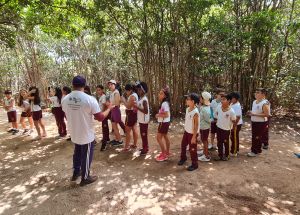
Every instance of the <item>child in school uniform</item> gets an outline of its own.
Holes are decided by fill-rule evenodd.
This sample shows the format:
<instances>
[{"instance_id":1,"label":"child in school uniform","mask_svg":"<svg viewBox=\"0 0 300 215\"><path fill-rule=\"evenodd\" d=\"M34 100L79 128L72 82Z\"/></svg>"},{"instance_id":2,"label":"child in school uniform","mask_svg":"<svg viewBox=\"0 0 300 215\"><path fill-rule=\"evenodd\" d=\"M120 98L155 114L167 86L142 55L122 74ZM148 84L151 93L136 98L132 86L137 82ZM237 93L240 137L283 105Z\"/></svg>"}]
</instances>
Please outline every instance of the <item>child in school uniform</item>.
<instances>
[{"instance_id":1,"label":"child in school uniform","mask_svg":"<svg viewBox=\"0 0 300 215\"><path fill-rule=\"evenodd\" d=\"M187 169L188 171L192 171L198 168L197 146L197 136L199 132L200 128L200 115L198 110L197 105L199 102L199 97L196 93L191 93L191 94L187 96L186 103L188 107L186 110L185 123L185 131L182 139L181 148L181 155L180 160L178 163L179 166L183 165L186 161L187 160L186 151L188 145L189 147L190 154L192 162L192 163Z\"/></svg>"},{"instance_id":2,"label":"child in school uniform","mask_svg":"<svg viewBox=\"0 0 300 215\"><path fill-rule=\"evenodd\" d=\"M136 85L136 89L139 96L139 100L138 101L135 105L134 107L138 110L137 113L137 117L140 129L140 134L142 141L142 149L140 149L140 155L145 155L147 154L149 149L148 138L148 126L150 119L150 111L148 99L146 95L148 91L148 87L146 83L144 82L137 82Z\"/></svg>"},{"instance_id":3,"label":"child in school uniform","mask_svg":"<svg viewBox=\"0 0 300 215\"><path fill-rule=\"evenodd\" d=\"M40 105L41 101L38 88L36 87L30 87L29 90L29 96L28 98L30 102L32 115L35 127L37 131L38 135L35 139L35 140L39 140L47 136L44 123L42 119L42 110ZM42 133L41 131L42 128Z\"/></svg>"},{"instance_id":4,"label":"child in school uniform","mask_svg":"<svg viewBox=\"0 0 300 215\"><path fill-rule=\"evenodd\" d=\"M15 100L12 96L12 92L11 90L7 90L4 92L5 96L3 105L5 110L7 111L8 121L8 122L12 124L12 129L8 131L10 132L14 135L18 133L19 132L18 128L17 117L17 113L15 107Z\"/></svg>"},{"instance_id":5,"label":"child in school uniform","mask_svg":"<svg viewBox=\"0 0 300 215\"><path fill-rule=\"evenodd\" d=\"M124 152L128 151L131 149L136 149L137 147L138 134L137 127L137 109L133 107L138 101L138 96L135 89L135 86L131 84L127 84L125 87L125 93L126 99L123 95L122 97L122 101L124 104L126 108L126 117L125 124L126 138L125 145L123 149ZM130 145L131 137L131 130L133 133L133 145Z\"/></svg>"},{"instance_id":6,"label":"child in school uniform","mask_svg":"<svg viewBox=\"0 0 300 215\"><path fill-rule=\"evenodd\" d=\"M23 135L27 134L29 135L31 134L33 130L33 126L34 126L31 112L29 100L27 99L28 95L28 92L25 90L21 90L20 93L19 98L19 102L18 106L22 108L22 111L20 119L20 123L24 131L23 130ZM25 121L26 117L27 118L30 126L30 129L27 129Z\"/></svg>"},{"instance_id":7,"label":"child in school uniform","mask_svg":"<svg viewBox=\"0 0 300 215\"><path fill-rule=\"evenodd\" d=\"M210 160L210 156L208 150L208 138L211 125L211 111L210 104L211 94L207 92L203 92L201 96L202 96L202 104L200 108L200 132L201 140L203 144L203 155L198 158L198 160L205 162L211 161Z\"/></svg>"},{"instance_id":8,"label":"child in school uniform","mask_svg":"<svg viewBox=\"0 0 300 215\"><path fill-rule=\"evenodd\" d=\"M65 114L62 109L61 103L62 97L62 91L60 88L56 87L55 89L51 89L50 91L50 95L49 100L51 102L52 108L52 112L55 117L57 128L58 126L58 134L59 134L56 138L61 139L59 138L64 138L67 134L66 124L64 118L65 118Z\"/></svg>"},{"instance_id":9,"label":"child in school uniform","mask_svg":"<svg viewBox=\"0 0 300 215\"><path fill-rule=\"evenodd\" d=\"M102 85L98 85L96 88L96 96L99 106L101 112L103 112L108 109L107 108L106 104L107 100L106 94L104 92L104 88ZM109 129L108 122L109 116L107 116L102 122L102 135L103 135L102 139L101 143L102 142L101 146L100 151L105 151L107 147L107 143L110 141L109 134Z\"/></svg>"},{"instance_id":10,"label":"child in school uniform","mask_svg":"<svg viewBox=\"0 0 300 215\"><path fill-rule=\"evenodd\" d=\"M170 155L170 141L168 136L168 132L170 123L170 116L171 118L170 109L170 96L169 89L170 88L166 87L164 89L160 90L159 95L159 100L161 103L159 111L159 113L155 115L159 123L157 137L157 141L159 144L161 149L161 153L156 157L156 161L160 161L158 162L164 161L168 159ZM164 146L163 139L165 140L165 144Z\"/></svg>"},{"instance_id":11,"label":"child in school uniform","mask_svg":"<svg viewBox=\"0 0 300 215\"><path fill-rule=\"evenodd\" d=\"M265 99L266 91L264 88L260 88L256 90L255 95L255 100L252 105L252 110L247 114L251 116L252 132L252 145L251 150L252 151L247 154L249 157L255 157L262 152L262 148L263 138L265 134L268 130L266 129L268 126L268 118L270 115L270 106L268 100Z\"/></svg>"},{"instance_id":12,"label":"child in school uniform","mask_svg":"<svg viewBox=\"0 0 300 215\"><path fill-rule=\"evenodd\" d=\"M121 116L120 105L121 99L119 91L116 88L116 82L115 80L111 80L108 82L108 86L111 92L110 95L110 103L111 103L113 107L111 110L110 115L111 113L111 118L112 126L115 137L115 138L112 142L111 140L111 144L115 146L124 144L123 143L119 130L118 125L121 121Z\"/></svg>"},{"instance_id":13,"label":"child in school uniform","mask_svg":"<svg viewBox=\"0 0 300 215\"><path fill-rule=\"evenodd\" d=\"M220 160L224 161L228 161L229 159L229 141L230 133L231 129L235 126L236 119L236 115L233 109L230 107L231 97L230 95L222 95L221 98L221 106L218 106L218 107L214 115L216 117L217 121L217 138L218 154L218 158L214 160L218 161ZM225 150L223 150L224 146Z\"/></svg>"},{"instance_id":14,"label":"child in school uniform","mask_svg":"<svg viewBox=\"0 0 300 215\"><path fill-rule=\"evenodd\" d=\"M240 97L240 94L236 92L231 93L231 95L232 99L231 100L231 107L234 111L236 115L236 125L231 131L230 140L231 138L231 149L230 151L232 156L237 156L239 152L239 134L243 123L242 116L242 109L241 105L239 101Z\"/></svg>"},{"instance_id":15,"label":"child in school uniform","mask_svg":"<svg viewBox=\"0 0 300 215\"><path fill-rule=\"evenodd\" d=\"M211 142L208 147L210 149L215 149L217 148L214 143L216 132L217 134L217 127L216 123L217 123L215 119L217 118L213 115L215 113L217 109L221 104L221 96L225 94L224 90L220 89L217 89L216 91L216 95L215 99L212 100L211 105L211 112L214 119L211 123Z\"/></svg>"}]
</instances>

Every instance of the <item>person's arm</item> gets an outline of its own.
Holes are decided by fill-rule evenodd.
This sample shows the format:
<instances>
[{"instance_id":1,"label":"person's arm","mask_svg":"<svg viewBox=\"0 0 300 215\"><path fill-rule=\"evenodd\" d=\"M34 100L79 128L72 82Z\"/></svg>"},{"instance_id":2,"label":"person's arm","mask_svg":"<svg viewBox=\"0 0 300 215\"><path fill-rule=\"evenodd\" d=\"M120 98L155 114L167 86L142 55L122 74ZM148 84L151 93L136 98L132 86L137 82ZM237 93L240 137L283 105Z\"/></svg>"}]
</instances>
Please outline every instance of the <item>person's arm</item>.
<instances>
[{"instance_id":1,"label":"person's arm","mask_svg":"<svg viewBox=\"0 0 300 215\"><path fill-rule=\"evenodd\" d=\"M115 103L117 106L120 105L121 101L121 98L119 93L115 93L114 100L115 98Z\"/></svg>"},{"instance_id":2,"label":"person's arm","mask_svg":"<svg viewBox=\"0 0 300 215\"><path fill-rule=\"evenodd\" d=\"M144 99L143 104L143 108L141 108L137 105L134 106L140 111L145 114L148 114L148 104Z\"/></svg>"},{"instance_id":3,"label":"person's arm","mask_svg":"<svg viewBox=\"0 0 300 215\"><path fill-rule=\"evenodd\" d=\"M195 114L193 118L193 134L191 142L191 144L196 144L197 142L196 138L198 133L199 122L198 118L199 120L199 118L198 114Z\"/></svg>"},{"instance_id":4,"label":"person's arm","mask_svg":"<svg viewBox=\"0 0 300 215\"><path fill-rule=\"evenodd\" d=\"M107 108L105 111L101 112L100 111L94 114L92 115L94 115L94 119L98 121L102 121L108 116L110 112L113 107L114 106L110 105L112 104L107 102L106 104Z\"/></svg>"},{"instance_id":5,"label":"person's arm","mask_svg":"<svg viewBox=\"0 0 300 215\"><path fill-rule=\"evenodd\" d=\"M166 105L162 106L161 110L162 109L164 111L159 111L159 113L157 113L155 117L158 118L165 118L169 117L169 109Z\"/></svg>"},{"instance_id":6,"label":"person's arm","mask_svg":"<svg viewBox=\"0 0 300 215\"><path fill-rule=\"evenodd\" d=\"M251 116L264 117L270 117L269 110L270 112L270 108L268 104L264 104L262 108L263 112L264 113L257 114L253 114L255 113L249 112L250 117Z\"/></svg>"},{"instance_id":7,"label":"person's arm","mask_svg":"<svg viewBox=\"0 0 300 215\"><path fill-rule=\"evenodd\" d=\"M7 109L8 110L13 107L14 107L15 103L15 101L12 97L10 104L10 105L4 107Z\"/></svg>"}]
</instances>

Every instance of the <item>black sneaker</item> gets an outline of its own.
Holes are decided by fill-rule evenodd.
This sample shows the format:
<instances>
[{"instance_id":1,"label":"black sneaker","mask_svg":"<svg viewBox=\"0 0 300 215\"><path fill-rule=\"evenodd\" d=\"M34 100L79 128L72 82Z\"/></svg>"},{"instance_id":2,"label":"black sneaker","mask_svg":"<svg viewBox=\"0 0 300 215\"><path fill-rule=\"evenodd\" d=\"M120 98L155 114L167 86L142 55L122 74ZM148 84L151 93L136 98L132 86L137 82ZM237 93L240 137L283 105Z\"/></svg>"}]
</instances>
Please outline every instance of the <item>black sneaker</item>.
<instances>
[{"instance_id":1,"label":"black sneaker","mask_svg":"<svg viewBox=\"0 0 300 215\"><path fill-rule=\"evenodd\" d=\"M71 176L71 181L75 181L82 175L79 173L75 174L74 172L72 178Z\"/></svg>"},{"instance_id":2,"label":"black sneaker","mask_svg":"<svg viewBox=\"0 0 300 215\"><path fill-rule=\"evenodd\" d=\"M263 145L263 147L261 147L265 150L268 150L268 145Z\"/></svg>"},{"instance_id":3,"label":"black sneaker","mask_svg":"<svg viewBox=\"0 0 300 215\"><path fill-rule=\"evenodd\" d=\"M115 140L111 142L111 145L114 146L118 146L123 144L123 141L117 141Z\"/></svg>"},{"instance_id":4,"label":"black sneaker","mask_svg":"<svg viewBox=\"0 0 300 215\"><path fill-rule=\"evenodd\" d=\"M12 133L12 135L16 135L19 131L20 130L15 129Z\"/></svg>"},{"instance_id":5,"label":"black sneaker","mask_svg":"<svg viewBox=\"0 0 300 215\"><path fill-rule=\"evenodd\" d=\"M146 151L142 149L138 150L140 151L140 155L143 156L147 155L148 151Z\"/></svg>"},{"instance_id":6,"label":"black sneaker","mask_svg":"<svg viewBox=\"0 0 300 215\"><path fill-rule=\"evenodd\" d=\"M14 132L16 129L12 128L13 129L10 129L6 132L10 133Z\"/></svg>"},{"instance_id":7,"label":"black sneaker","mask_svg":"<svg viewBox=\"0 0 300 215\"><path fill-rule=\"evenodd\" d=\"M29 133L29 129L24 129L23 133L21 134L23 135L27 134L28 131Z\"/></svg>"},{"instance_id":8,"label":"black sneaker","mask_svg":"<svg viewBox=\"0 0 300 215\"><path fill-rule=\"evenodd\" d=\"M105 151L107 149L107 145L106 141L103 141L101 146L100 151Z\"/></svg>"},{"instance_id":9,"label":"black sneaker","mask_svg":"<svg viewBox=\"0 0 300 215\"><path fill-rule=\"evenodd\" d=\"M180 160L177 164L178 166L182 166L186 161L187 160Z\"/></svg>"},{"instance_id":10,"label":"black sneaker","mask_svg":"<svg viewBox=\"0 0 300 215\"><path fill-rule=\"evenodd\" d=\"M189 171L193 171L199 168L197 167L199 166L196 167L192 165L188 167L187 170Z\"/></svg>"},{"instance_id":11,"label":"black sneaker","mask_svg":"<svg viewBox=\"0 0 300 215\"><path fill-rule=\"evenodd\" d=\"M92 183L96 181L98 178L97 176L90 176L86 179L81 180L80 185L80 186L84 186Z\"/></svg>"},{"instance_id":12,"label":"black sneaker","mask_svg":"<svg viewBox=\"0 0 300 215\"><path fill-rule=\"evenodd\" d=\"M65 140L70 141L71 141L71 137L69 137Z\"/></svg>"}]
</instances>

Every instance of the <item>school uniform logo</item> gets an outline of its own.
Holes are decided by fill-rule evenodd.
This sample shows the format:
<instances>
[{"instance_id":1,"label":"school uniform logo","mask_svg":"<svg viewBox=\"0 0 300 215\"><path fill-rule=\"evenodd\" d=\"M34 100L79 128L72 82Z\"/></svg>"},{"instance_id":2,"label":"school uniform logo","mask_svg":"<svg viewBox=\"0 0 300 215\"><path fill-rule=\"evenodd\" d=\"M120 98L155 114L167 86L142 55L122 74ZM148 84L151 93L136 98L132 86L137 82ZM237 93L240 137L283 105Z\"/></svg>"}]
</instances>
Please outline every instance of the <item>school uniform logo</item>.
<instances>
[{"instance_id":1,"label":"school uniform logo","mask_svg":"<svg viewBox=\"0 0 300 215\"><path fill-rule=\"evenodd\" d=\"M69 100L69 101L73 101L75 104L81 102L81 99L79 98L74 97L70 97Z\"/></svg>"},{"instance_id":2,"label":"school uniform logo","mask_svg":"<svg viewBox=\"0 0 300 215\"><path fill-rule=\"evenodd\" d=\"M226 118L230 117L229 116L229 114L226 114Z\"/></svg>"}]
</instances>

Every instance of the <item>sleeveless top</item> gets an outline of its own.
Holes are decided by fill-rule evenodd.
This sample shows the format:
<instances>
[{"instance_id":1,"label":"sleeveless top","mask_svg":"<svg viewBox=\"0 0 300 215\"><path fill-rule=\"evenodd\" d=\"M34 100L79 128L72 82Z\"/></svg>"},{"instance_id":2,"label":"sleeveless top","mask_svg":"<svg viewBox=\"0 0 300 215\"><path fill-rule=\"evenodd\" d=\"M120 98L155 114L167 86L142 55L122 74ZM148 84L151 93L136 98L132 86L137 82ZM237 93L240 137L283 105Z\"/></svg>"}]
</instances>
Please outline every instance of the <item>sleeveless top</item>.
<instances>
[{"instance_id":1,"label":"sleeveless top","mask_svg":"<svg viewBox=\"0 0 300 215\"><path fill-rule=\"evenodd\" d=\"M265 105L269 105L269 104L268 100L265 99L263 100L258 103L256 103L256 99L253 103L252 106L252 113L257 114L262 114L263 112L263 106ZM256 122L264 122L268 121L268 118L266 117L251 116L251 121Z\"/></svg>"},{"instance_id":2,"label":"sleeveless top","mask_svg":"<svg viewBox=\"0 0 300 215\"><path fill-rule=\"evenodd\" d=\"M148 110L148 114L145 114L139 110L138 111L137 115L138 117L138 123L142 123L145 124L149 123L150 119L150 113L149 104L148 100L146 96L144 96L144 97L140 99L137 103L139 108L143 108L143 102L145 101L147 102Z\"/></svg>"},{"instance_id":3,"label":"sleeveless top","mask_svg":"<svg viewBox=\"0 0 300 215\"><path fill-rule=\"evenodd\" d=\"M199 132L200 128L200 116L199 111L197 107L196 107L191 111L190 112L188 107L186 110L185 123L185 131L188 133L193 134L193 125L194 127L193 119L196 113L198 116L198 128L197 132Z\"/></svg>"},{"instance_id":4,"label":"sleeveless top","mask_svg":"<svg viewBox=\"0 0 300 215\"><path fill-rule=\"evenodd\" d=\"M127 100L129 102L132 96L133 97L134 97L136 102L138 102L138 95L135 93L134 93L130 95ZM134 110L134 107L130 107L132 108L125 108L128 110Z\"/></svg>"}]
</instances>

